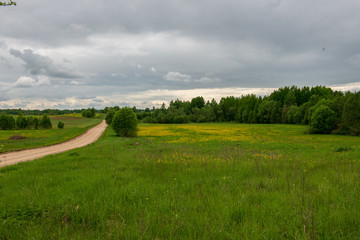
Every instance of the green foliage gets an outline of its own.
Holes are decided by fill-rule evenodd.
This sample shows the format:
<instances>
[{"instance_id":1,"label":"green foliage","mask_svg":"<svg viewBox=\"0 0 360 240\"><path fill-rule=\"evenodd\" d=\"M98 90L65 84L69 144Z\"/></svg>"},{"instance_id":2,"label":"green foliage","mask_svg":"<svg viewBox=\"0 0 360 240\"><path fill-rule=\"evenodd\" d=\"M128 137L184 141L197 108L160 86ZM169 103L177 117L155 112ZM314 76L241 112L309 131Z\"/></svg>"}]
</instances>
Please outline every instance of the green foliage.
<instances>
[{"instance_id":1,"label":"green foliage","mask_svg":"<svg viewBox=\"0 0 360 240\"><path fill-rule=\"evenodd\" d=\"M199 96L194 98L191 100L191 107L192 109L195 108L201 109L202 108L205 106L205 101L203 97Z\"/></svg>"},{"instance_id":2,"label":"green foliage","mask_svg":"<svg viewBox=\"0 0 360 240\"><path fill-rule=\"evenodd\" d=\"M289 91L287 95L285 97L284 101L284 105L289 106L296 105L296 98L293 92L291 91Z\"/></svg>"},{"instance_id":3,"label":"green foliage","mask_svg":"<svg viewBox=\"0 0 360 240\"><path fill-rule=\"evenodd\" d=\"M331 133L331 131L335 129L336 125L336 116L335 112L325 105L320 105L314 112L311 117L310 126L310 132L315 133L319 133L326 134Z\"/></svg>"},{"instance_id":4,"label":"green foliage","mask_svg":"<svg viewBox=\"0 0 360 240\"><path fill-rule=\"evenodd\" d=\"M94 118L96 114L96 110L93 108L88 108L87 110L83 110L82 112L82 116L88 118Z\"/></svg>"},{"instance_id":5,"label":"green foliage","mask_svg":"<svg viewBox=\"0 0 360 240\"><path fill-rule=\"evenodd\" d=\"M114 109L110 109L110 111L109 109L105 118L107 124L110 125L111 125L113 118L115 114L115 110Z\"/></svg>"},{"instance_id":6,"label":"green foliage","mask_svg":"<svg viewBox=\"0 0 360 240\"><path fill-rule=\"evenodd\" d=\"M50 119L47 114L44 114L41 119L40 124L43 129L50 129L52 128L52 124Z\"/></svg>"},{"instance_id":7,"label":"green foliage","mask_svg":"<svg viewBox=\"0 0 360 240\"><path fill-rule=\"evenodd\" d=\"M280 111L278 102L271 100L265 100L259 105L258 114L259 122L262 123L272 123L272 124L281 122L280 121Z\"/></svg>"},{"instance_id":8,"label":"green foliage","mask_svg":"<svg viewBox=\"0 0 360 240\"><path fill-rule=\"evenodd\" d=\"M5 114L0 115L0 129L5 130L20 129L18 130L31 129L39 129L39 127L46 129L51 125L51 122L49 118L44 120L46 120L45 126L42 122L43 120L39 120L39 118L37 117L29 116L25 116L20 112L16 120L13 116Z\"/></svg>"},{"instance_id":9,"label":"green foliage","mask_svg":"<svg viewBox=\"0 0 360 240\"><path fill-rule=\"evenodd\" d=\"M14 2L11 0L8 2L0 2L0 6L6 6L15 5L16 7L16 2Z\"/></svg>"},{"instance_id":10,"label":"green foliage","mask_svg":"<svg viewBox=\"0 0 360 240\"><path fill-rule=\"evenodd\" d=\"M221 98L219 104L215 99L205 102L204 98L199 96L194 98L190 101L182 101L178 99L170 101L169 108L163 103L160 108L142 110L133 108L139 120L145 123L160 123L167 124L171 123L204 122L227 122L236 121L242 123L279 123L300 124L309 125L313 114L319 106L325 105L335 112L335 128L342 125L342 128L332 133L360 135L359 130L353 127L350 131L349 126L359 121L354 118L349 117L353 111L351 111L343 117L343 111L346 101L355 94L349 92L345 94L323 86L307 87L299 88L294 86L277 89L268 96L264 97L253 95L249 95L238 97L231 96ZM345 119L349 119L346 124L341 124ZM360 109L356 106L351 109ZM109 112L109 108L103 110Z\"/></svg>"},{"instance_id":11,"label":"green foliage","mask_svg":"<svg viewBox=\"0 0 360 240\"><path fill-rule=\"evenodd\" d=\"M222 115L220 120L223 121L236 121L237 111L238 111L239 99L236 98L232 96L228 97L222 97L219 104Z\"/></svg>"},{"instance_id":12,"label":"green foliage","mask_svg":"<svg viewBox=\"0 0 360 240\"><path fill-rule=\"evenodd\" d=\"M62 121L59 121L58 123L58 127L59 129L63 129L65 125Z\"/></svg>"},{"instance_id":13,"label":"green foliage","mask_svg":"<svg viewBox=\"0 0 360 240\"><path fill-rule=\"evenodd\" d=\"M344 106L343 116L342 120L343 124L342 127L348 134L355 135L360 135L360 91L352 96L349 97Z\"/></svg>"},{"instance_id":14,"label":"green foliage","mask_svg":"<svg viewBox=\"0 0 360 240\"><path fill-rule=\"evenodd\" d=\"M156 120L150 116L148 116L144 118L143 121L145 123L156 123Z\"/></svg>"},{"instance_id":15,"label":"green foliage","mask_svg":"<svg viewBox=\"0 0 360 240\"><path fill-rule=\"evenodd\" d=\"M5 114L1 114L3 115L0 115L0 129L3 130L9 130L14 129L16 125L15 122L15 118L14 120L13 116Z\"/></svg>"},{"instance_id":16,"label":"green foliage","mask_svg":"<svg viewBox=\"0 0 360 240\"><path fill-rule=\"evenodd\" d=\"M287 113L287 118L286 123L295 124L300 124L302 120L302 114L299 107L295 106L291 106L288 110Z\"/></svg>"},{"instance_id":17,"label":"green foliage","mask_svg":"<svg viewBox=\"0 0 360 240\"><path fill-rule=\"evenodd\" d=\"M115 114L112 121L112 126L117 135L123 137L136 137L137 135L137 127L138 121L136 115L131 108L125 107L115 113Z\"/></svg>"}]
</instances>

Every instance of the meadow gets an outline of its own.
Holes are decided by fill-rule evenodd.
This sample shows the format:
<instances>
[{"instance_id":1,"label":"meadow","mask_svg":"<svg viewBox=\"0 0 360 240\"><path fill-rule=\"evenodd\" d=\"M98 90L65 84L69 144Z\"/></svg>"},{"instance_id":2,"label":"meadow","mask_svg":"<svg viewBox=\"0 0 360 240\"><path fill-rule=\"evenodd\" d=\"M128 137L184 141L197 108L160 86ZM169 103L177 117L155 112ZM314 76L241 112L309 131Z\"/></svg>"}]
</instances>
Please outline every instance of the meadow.
<instances>
[{"instance_id":1,"label":"meadow","mask_svg":"<svg viewBox=\"0 0 360 240\"><path fill-rule=\"evenodd\" d=\"M39 147L51 145L66 141L71 139L83 133L90 128L101 122L102 118L99 116L96 118L84 118L79 114L67 114L65 115L58 115L50 116L51 121L53 126L52 129L24 130L4 130L0 131L0 153L19 150ZM58 129L57 125L60 120L65 124L65 129ZM8 139L12 136L20 136L24 137L24 139Z\"/></svg>"},{"instance_id":2,"label":"meadow","mask_svg":"<svg viewBox=\"0 0 360 240\"><path fill-rule=\"evenodd\" d=\"M118 138L109 127L99 141L89 146L53 156L0 169L0 239L214 239L360 239L360 137L304 134L306 127L297 125L256 125L228 123L208 123L203 124L168 125L140 124L137 138Z\"/></svg>"}]
</instances>

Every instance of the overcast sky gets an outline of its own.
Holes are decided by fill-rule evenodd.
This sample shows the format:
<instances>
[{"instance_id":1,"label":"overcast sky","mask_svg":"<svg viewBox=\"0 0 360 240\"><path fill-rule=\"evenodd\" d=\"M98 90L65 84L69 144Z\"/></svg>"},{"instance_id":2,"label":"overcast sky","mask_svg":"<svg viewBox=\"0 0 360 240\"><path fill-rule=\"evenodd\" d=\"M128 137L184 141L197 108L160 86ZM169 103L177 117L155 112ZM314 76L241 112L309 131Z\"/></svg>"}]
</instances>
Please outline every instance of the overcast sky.
<instances>
[{"instance_id":1,"label":"overcast sky","mask_svg":"<svg viewBox=\"0 0 360 240\"><path fill-rule=\"evenodd\" d=\"M218 100L223 96L239 96L250 93L261 95L268 94L276 88L294 85L301 87L306 86L326 85L335 89L360 91L360 0L258 0L254 1L242 0L119 0L95 1L17 0L17 6L0 7L0 108L73 108L135 105L139 108L157 106L172 99L188 100L200 95L208 99L214 98Z\"/></svg>"}]
</instances>

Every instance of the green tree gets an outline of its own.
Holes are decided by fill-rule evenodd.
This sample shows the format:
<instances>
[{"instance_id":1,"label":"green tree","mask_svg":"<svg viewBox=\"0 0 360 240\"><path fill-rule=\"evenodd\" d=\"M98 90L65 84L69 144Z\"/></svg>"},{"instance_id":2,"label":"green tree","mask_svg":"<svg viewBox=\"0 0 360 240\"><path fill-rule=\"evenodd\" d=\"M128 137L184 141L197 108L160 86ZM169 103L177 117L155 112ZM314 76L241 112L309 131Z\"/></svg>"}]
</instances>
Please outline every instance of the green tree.
<instances>
[{"instance_id":1,"label":"green tree","mask_svg":"<svg viewBox=\"0 0 360 240\"><path fill-rule=\"evenodd\" d=\"M33 123L34 129L38 129L39 128L40 122L38 117L35 117L33 121Z\"/></svg>"},{"instance_id":2,"label":"green tree","mask_svg":"<svg viewBox=\"0 0 360 240\"><path fill-rule=\"evenodd\" d=\"M303 117L300 110L297 106L294 105L290 107L287 112L287 118L286 123L295 124L300 124L302 120Z\"/></svg>"},{"instance_id":3,"label":"green tree","mask_svg":"<svg viewBox=\"0 0 360 240\"><path fill-rule=\"evenodd\" d=\"M15 120L11 115L3 114L0 117L0 129L5 130L10 130L15 128Z\"/></svg>"},{"instance_id":4,"label":"green tree","mask_svg":"<svg viewBox=\"0 0 360 240\"><path fill-rule=\"evenodd\" d=\"M107 113L106 117L105 118L107 124L110 125L111 125L113 118L115 114L115 110L114 109L110 109Z\"/></svg>"},{"instance_id":5,"label":"green tree","mask_svg":"<svg viewBox=\"0 0 360 240\"><path fill-rule=\"evenodd\" d=\"M58 127L59 129L63 129L64 127L64 123L61 121L58 122Z\"/></svg>"},{"instance_id":6,"label":"green tree","mask_svg":"<svg viewBox=\"0 0 360 240\"><path fill-rule=\"evenodd\" d=\"M199 96L194 98L191 100L191 107L192 109L195 108L201 109L202 108L205 106L205 101L203 97Z\"/></svg>"},{"instance_id":7,"label":"green tree","mask_svg":"<svg viewBox=\"0 0 360 240\"><path fill-rule=\"evenodd\" d=\"M271 124L275 123L279 123L280 121L281 114L279 109L279 105L277 101L271 100L265 100L259 105L258 114L259 122L262 123L271 123Z\"/></svg>"},{"instance_id":8,"label":"green tree","mask_svg":"<svg viewBox=\"0 0 360 240\"><path fill-rule=\"evenodd\" d=\"M0 6L6 6L15 5L16 7L16 2L14 2L11 0L8 2L0 2Z\"/></svg>"},{"instance_id":9,"label":"green tree","mask_svg":"<svg viewBox=\"0 0 360 240\"><path fill-rule=\"evenodd\" d=\"M21 112L20 112L17 118L16 123L16 127L19 129L26 129L28 126L28 119L26 117L25 118Z\"/></svg>"},{"instance_id":10,"label":"green tree","mask_svg":"<svg viewBox=\"0 0 360 240\"><path fill-rule=\"evenodd\" d=\"M123 137L136 137L137 135L137 127L138 121L136 115L131 108L127 107L124 107L115 113L114 117L112 121L112 126L117 135Z\"/></svg>"},{"instance_id":11,"label":"green tree","mask_svg":"<svg viewBox=\"0 0 360 240\"><path fill-rule=\"evenodd\" d=\"M353 135L360 135L360 92L357 92L356 94L350 97L349 98L346 102L344 106L344 109L342 119L342 128L344 128L347 133Z\"/></svg>"},{"instance_id":12,"label":"green tree","mask_svg":"<svg viewBox=\"0 0 360 240\"><path fill-rule=\"evenodd\" d=\"M42 118L41 119L40 124L43 129L50 129L52 128L52 124L50 119L47 114L43 114Z\"/></svg>"},{"instance_id":13,"label":"green tree","mask_svg":"<svg viewBox=\"0 0 360 240\"><path fill-rule=\"evenodd\" d=\"M313 133L320 133L327 134L331 132L336 126L336 113L327 106L325 105L320 105L314 112L311 117L310 126L310 132Z\"/></svg>"}]
</instances>

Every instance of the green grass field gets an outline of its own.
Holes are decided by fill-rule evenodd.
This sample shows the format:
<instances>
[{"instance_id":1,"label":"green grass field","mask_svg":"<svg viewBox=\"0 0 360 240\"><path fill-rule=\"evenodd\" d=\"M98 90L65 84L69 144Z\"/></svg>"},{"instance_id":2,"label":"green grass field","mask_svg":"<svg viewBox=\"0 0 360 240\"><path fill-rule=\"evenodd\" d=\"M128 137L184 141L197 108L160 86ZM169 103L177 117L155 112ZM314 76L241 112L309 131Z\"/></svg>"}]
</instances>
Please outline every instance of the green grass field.
<instances>
[{"instance_id":1,"label":"green grass field","mask_svg":"<svg viewBox=\"0 0 360 240\"><path fill-rule=\"evenodd\" d=\"M209 123L207 124L163 125L140 124L138 138L129 139L116 137L110 128L98 142L89 146L53 156L0 169L0 239L360 239L360 137L325 135L304 135L305 126L271 125L221 124Z\"/></svg>"},{"instance_id":2,"label":"green grass field","mask_svg":"<svg viewBox=\"0 0 360 240\"><path fill-rule=\"evenodd\" d=\"M102 116L95 118L85 118L81 117L81 114L67 114L69 115L50 116L53 125L53 129L27 130L0 130L0 153L18 150L33 148L51 145L69 140L83 133L90 128L101 122ZM26 136L26 139L18 139L14 140L8 138L16 135ZM59 121L64 122L66 128L62 129L58 129L57 125Z\"/></svg>"}]
</instances>

